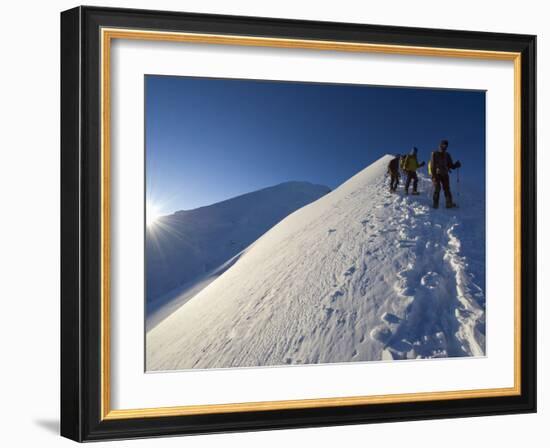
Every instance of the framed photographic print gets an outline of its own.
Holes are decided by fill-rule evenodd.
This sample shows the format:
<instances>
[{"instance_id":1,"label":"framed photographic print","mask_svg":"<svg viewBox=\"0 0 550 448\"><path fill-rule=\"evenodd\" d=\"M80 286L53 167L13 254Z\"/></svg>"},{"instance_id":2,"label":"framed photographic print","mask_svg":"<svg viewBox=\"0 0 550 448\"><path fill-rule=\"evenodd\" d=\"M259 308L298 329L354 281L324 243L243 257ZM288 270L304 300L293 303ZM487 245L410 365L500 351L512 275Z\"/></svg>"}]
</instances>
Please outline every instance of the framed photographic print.
<instances>
[{"instance_id":1,"label":"framed photographic print","mask_svg":"<svg viewBox=\"0 0 550 448\"><path fill-rule=\"evenodd\" d=\"M80 7L61 13L62 326L61 434L77 441L536 412L536 313L535 36L88 7Z\"/></svg>"}]
</instances>

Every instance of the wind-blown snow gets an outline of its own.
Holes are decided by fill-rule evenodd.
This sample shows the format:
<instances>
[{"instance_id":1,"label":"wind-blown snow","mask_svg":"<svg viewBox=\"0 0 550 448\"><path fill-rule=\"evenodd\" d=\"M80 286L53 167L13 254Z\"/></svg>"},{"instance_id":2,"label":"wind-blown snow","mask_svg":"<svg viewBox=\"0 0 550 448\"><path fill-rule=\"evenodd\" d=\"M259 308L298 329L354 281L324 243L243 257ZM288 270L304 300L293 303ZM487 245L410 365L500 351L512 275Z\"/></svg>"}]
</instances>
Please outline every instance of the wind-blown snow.
<instances>
[{"instance_id":1,"label":"wind-blown snow","mask_svg":"<svg viewBox=\"0 0 550 448\"><path fill-rule=\"evenodd\" d=\"M477 193L463 190L459 198L461 209L430 209L429 180L421 178L422 195L407 197L389 192L385 173L390 156L385 156L350 179L334 191L289 215L247 248L234 263L212 282L146 334L146 362L148 370L236 367L458 356L479 356L485 353L485 299L484 198Z\"/></svg>"},{"instance_id":2,"label":"wind-blown snow","mask_svg":"<svg viewBox=\"0 0 550 448\"><path fill-rule=\"evenodd\" d=\"M180 304L185 302L185 297L202 285L209 282L224 271L221 267L287 215L307 204L316 200L330 191L329 187L303 182L286 182L211 205L162 217L152 226L148 227L146 237L146 254L147 326L151 327Z\"/></svg>"}]
</instances>

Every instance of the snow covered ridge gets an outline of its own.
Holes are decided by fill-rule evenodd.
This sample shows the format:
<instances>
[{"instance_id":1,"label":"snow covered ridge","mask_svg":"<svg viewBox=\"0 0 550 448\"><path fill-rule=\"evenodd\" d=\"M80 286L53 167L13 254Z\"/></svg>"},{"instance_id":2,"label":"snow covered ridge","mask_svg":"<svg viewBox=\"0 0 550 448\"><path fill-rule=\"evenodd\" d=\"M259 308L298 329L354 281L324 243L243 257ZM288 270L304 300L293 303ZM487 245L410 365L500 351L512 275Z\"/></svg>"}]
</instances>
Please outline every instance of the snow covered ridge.
<instances>
[{"instance_id":1,"label":"snow covered ridge","mask_svg":"<svg viewBox=\"0 0 550 448\"><path fill-rule=\"evenodd\" d=\"M146 366L148 371L199 368L218 368L442 357L485 355L485 246L485 206L483 196L462 183L458 209L430 209L430 181L420 175L421 196L407 196L389 193L386 169L391 156L385 156L360 172L332 192L290 214L251 245L220 276L146 333Z\"/></svg>"},{"instance_id":2,"label":"snow covered ridge","mask_svg":"<svg viewBox=\"0 0 550 448\"><path fill-rule=\"evenodd\" d=\"M330 191L329 187L303 182L288 182L246 194L208 206L186 211L182 211L160 218L154 225L147 228L146 239L146 287L148 316L171 299L180 289L196 282L216 269L240 252L287 215L299 208L321 197Z\"/></svg>"}]
</instances>

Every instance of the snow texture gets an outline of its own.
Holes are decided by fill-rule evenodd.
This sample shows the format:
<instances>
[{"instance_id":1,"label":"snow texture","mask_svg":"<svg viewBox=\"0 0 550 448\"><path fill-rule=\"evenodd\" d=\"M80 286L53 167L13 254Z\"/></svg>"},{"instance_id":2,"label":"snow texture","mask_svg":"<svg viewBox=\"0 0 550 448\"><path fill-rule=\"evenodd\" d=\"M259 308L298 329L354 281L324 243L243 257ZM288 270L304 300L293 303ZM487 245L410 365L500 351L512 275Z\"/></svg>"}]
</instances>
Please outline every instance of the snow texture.
<instances>
[{"instance_id":1,"label":"snow texture","mask_svg":"<svg viewBox=\"0 0 550 448\"><path fill-rule=\"evenodd\" d=\"M224 264L234 257L282 219L297 209L316 200L330 191L329 187L303 182L288 182L243 195L222 202L192 210L181 211L162 217L146 230L146 257L147 327L150 328L170 311L185 301L185 297L211 281L223 272L228 266Z\"/></svg>"},{"instance_id":2,"label":"snow texture","mask_svg":"<svg viewBox=\"0 0 550 448\"><path fill-rule=\"evenodd\" d=\"M433 210L430 206L431 183L421 174L419 197L390 193L386 171L391 156L384 156L330 193L290 214L232 260L215 279L197 293L189 295L184 304L166 315L146 335L146 366L148 371L200 368L220 368L468 356L483 356L485 351L485 214L483 194L462 187L460 196L454 195L461 208Z\"/></svg>"}]
</instances>

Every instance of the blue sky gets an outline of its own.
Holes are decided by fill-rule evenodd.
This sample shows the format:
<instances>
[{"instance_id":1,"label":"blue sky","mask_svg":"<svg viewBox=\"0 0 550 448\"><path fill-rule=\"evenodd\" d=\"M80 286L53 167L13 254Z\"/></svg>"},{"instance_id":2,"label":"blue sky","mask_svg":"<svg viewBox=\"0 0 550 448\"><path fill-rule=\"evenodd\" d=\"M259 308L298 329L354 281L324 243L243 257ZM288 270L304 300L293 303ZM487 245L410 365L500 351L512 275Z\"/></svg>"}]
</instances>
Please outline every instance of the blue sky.
<instances>
[{"instance_id":1,"label":"blue sky","mask_svg":"<svg viewBox=\"0 0 550 448\"><path fill-rule=\"evenodd\" d=\"M245 193L290 180L309 181L334 188L383 155L408 152L414 146L418 147L420 160L427 160L442 138L449 139L449 154L462 162L461 181L474 182L483 188L485 183L485 92L441 89L406 88L332 84L220 79L147 75L145 79L146 178L147 200L153 202L162 214L207 205Z\"/></svg>"}]
</instances>

